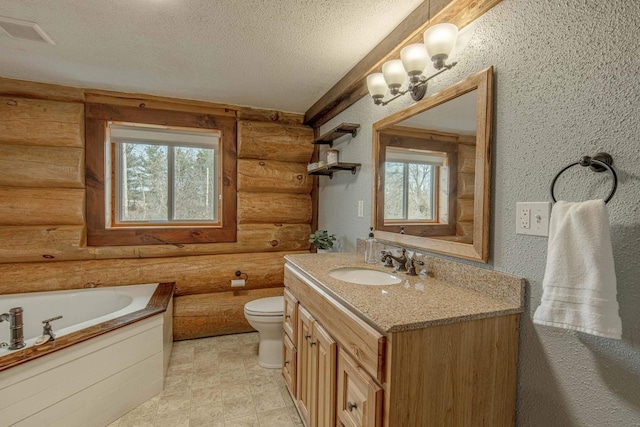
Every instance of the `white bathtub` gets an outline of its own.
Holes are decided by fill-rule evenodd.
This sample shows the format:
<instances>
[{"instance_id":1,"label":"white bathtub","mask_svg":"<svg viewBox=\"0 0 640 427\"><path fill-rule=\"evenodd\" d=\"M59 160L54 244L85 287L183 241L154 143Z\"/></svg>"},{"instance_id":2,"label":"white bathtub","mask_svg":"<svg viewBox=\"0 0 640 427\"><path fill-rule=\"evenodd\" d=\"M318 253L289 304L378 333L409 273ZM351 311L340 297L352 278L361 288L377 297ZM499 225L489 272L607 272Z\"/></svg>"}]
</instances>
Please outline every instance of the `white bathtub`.
<instances>
[{"instance_id":1,"label":"white bathtub","mask_svg":"<svg viewBox=\"0 0 640 427\"><path fill-rule=\"evenodd\" d=\"M27 346L20 350L0 349L0 426L30 426L99 427L107 425L141 403L162 391L172 343L172 284L147 284L140 285L9 295L0 296L0 313L8 312L11 307L23 307L24 333ZM59 315L64 317L51 323L57 340L38 346L32 344L42 333L42 321ZM8 322L0 324L0 342L9 342Z\"/></svg>"},{"instance_id":2,"label":"white bathtub","mask_svg":"<svg viewBox=\"0 0 640 427\"><path fill-rule=\"evenodd\" d=\"M48 319L61 315L62 319L51 322L54 332L58 338L71 333L136 311L146 307L158 284L139 285L75 290L29 293L0 296L0 313L8 313L12 307L22 307L23 311L24 335L27 347L32 346L37 337L42 335L43 327L42 320ZM10 332L7 323L0 325L0 343L9 343ZM12 352L5 348L0 348L0 357Z\"/></svg>"}]
</instances>

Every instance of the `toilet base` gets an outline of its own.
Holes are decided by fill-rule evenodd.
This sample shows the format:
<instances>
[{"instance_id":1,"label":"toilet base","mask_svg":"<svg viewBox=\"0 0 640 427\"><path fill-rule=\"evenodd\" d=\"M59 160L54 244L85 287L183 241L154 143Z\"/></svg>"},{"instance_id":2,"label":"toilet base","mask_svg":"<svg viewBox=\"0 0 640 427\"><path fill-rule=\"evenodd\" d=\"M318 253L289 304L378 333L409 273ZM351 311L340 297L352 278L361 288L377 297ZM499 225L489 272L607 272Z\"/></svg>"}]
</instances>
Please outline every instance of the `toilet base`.
<instances>
[{"instance_id":1,"label":"toilet base","mask_svg":"<svg viewBox=\"0 0 640 427\"><path fill-rule=\"evenodd\" d=\"M258 361L258 365L265 368L276 369L281 369L283 365L282 363L283 345L282 338L278 339L260 339Z\"/></svg>"}]
</instances>

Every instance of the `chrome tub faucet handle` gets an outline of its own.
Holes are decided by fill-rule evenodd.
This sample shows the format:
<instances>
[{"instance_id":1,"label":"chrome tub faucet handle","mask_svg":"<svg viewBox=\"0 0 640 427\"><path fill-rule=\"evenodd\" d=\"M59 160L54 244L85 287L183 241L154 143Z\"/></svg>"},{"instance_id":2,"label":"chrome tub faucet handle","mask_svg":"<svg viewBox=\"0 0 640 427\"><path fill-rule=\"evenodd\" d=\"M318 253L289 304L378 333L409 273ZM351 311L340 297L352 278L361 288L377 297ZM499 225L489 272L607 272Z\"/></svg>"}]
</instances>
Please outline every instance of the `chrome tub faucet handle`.
<instances>
[{"instance_id":1,"label":"chrome tub faucet handle","mask_svg":"<svg viewBox=\"0 0 640 427\"><path fill-rule=\"evenodd\" d=\"M42 321L43 327L43 336L48 335L50 336L49 341L54 341L56 336L51 325L50 326L50 322L61 319L64 317L61 315L55 317L48 319Z\"/></svg>"}]
</instances>

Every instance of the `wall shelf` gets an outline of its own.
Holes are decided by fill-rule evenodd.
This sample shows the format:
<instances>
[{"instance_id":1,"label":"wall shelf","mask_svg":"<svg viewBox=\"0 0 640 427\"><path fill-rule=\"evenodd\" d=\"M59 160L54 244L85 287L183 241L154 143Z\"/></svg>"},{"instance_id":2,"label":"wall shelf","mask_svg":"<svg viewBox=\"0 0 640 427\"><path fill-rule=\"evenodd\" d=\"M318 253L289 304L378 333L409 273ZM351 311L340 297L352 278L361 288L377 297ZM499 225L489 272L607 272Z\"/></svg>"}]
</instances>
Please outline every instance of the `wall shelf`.
<instances>
[{"instance_id":1,"label":"wall shelf","mask_svg":"<svg viewBox=\"0 0 640 427\"><path fill-rule=\"evenodd\" d=\"M351 123L342 123L321 136L312 142L315 144L326 144L332 147L334 141L343 136L347 134L351 134L353 138L356 136L360 125Z\"/></svg>"},{"instance_id":2,"label":"wall shelf","mask_svg":"<svg viewBox=\"0 0 640 427\"><path fill-rule=\"evenodd\" d=\"M356 173L356 169L362 165L359 163L345 163L341 162L337 163L328 165L308 171L308 175L318 175L329 176L331 180L334 172L350 170L353 175L357 174Z\"/></svg>"}]
</instances>

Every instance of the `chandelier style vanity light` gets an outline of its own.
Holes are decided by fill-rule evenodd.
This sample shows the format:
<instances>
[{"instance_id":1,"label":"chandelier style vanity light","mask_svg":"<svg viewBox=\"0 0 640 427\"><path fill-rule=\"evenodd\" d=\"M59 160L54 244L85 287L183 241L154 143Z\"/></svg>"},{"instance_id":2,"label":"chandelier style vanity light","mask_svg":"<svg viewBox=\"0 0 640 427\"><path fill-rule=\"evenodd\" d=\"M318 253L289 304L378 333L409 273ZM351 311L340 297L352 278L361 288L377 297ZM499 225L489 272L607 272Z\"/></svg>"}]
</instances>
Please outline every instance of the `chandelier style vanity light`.
<instances>
[{"instance_id":1,"label":"chandelier style vanity light","mask_svg":"<svg viewBox=\"0 0 640 427\"><path fill-rule=\"evenodd\" d=\"M375 104L384 106L395 99L409 92L414 102L422 99L426 92L427 84L429 80L450 69L458 63L454 62L449 64L445 62L454 48L458 32L458 28L454 25L449 23L441 23L428 28L424 33L424 43L419 43L408 45L401 50L401 59L391 60L383 64L381 73L373 73L367 77L367 86L370 94L373 98ZM428 77L422 75L430 58L433 63L434 68L439 71ZM407 75L409 76L409 85L407 89L402 91L400 89ZM393 97L384 102L383 99L388 90Z\"/></svg>"}]
</instances>

